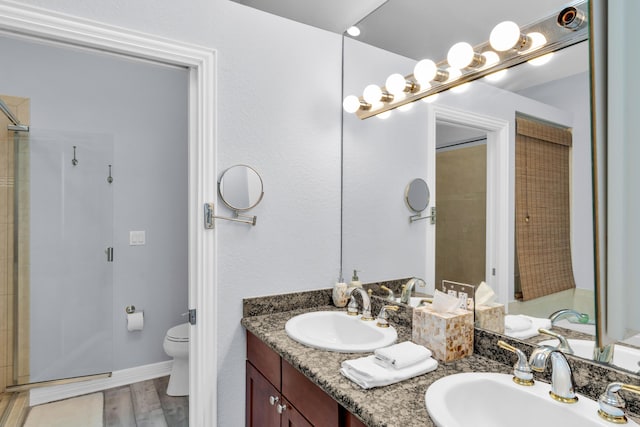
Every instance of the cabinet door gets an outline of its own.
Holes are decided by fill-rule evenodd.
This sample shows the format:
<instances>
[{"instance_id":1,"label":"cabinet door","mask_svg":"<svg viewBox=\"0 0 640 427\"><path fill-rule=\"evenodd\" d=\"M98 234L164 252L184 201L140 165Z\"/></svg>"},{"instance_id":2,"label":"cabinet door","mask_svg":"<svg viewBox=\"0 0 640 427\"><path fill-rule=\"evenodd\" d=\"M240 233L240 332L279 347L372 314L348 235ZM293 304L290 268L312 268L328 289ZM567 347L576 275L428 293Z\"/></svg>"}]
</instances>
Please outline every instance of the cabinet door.
<instances>
[{"instance_id":1,"label":"cabinet door","mask_svg":"<svg viewBox=\"0 0 640 427\"><path fill-rule=\"evenodd\" d=\"M281 419L281 427L313 427L313 425L309 422L284 398L280 408L282 418Z\"/></svg>"},{"instance_id":2,"label":"cabinet door","mask_svg":"<svg viewBox=\"0 0 640 427\"><path fill-rule=\"evenodd\" d=\"M248 362L246 362L246 408L245 423L246 427L280 427L280 415L276 408L280 401L280 394L278 390L255 368Z\"/></svg>"}]
</instances>

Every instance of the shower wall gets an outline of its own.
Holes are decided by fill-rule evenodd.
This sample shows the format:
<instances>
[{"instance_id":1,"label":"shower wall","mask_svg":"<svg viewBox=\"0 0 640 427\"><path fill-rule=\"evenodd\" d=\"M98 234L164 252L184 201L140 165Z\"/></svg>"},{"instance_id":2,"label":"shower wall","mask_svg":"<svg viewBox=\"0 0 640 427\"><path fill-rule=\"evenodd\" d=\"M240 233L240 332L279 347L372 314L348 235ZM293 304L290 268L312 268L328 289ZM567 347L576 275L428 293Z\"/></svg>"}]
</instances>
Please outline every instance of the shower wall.
<instances>
[{"instance_id":1,"label":"shower wall","mask_svg":"<svg viewBox=\"0 0 640 427\"><path fill-rule=\"evenodd\" d=\"M14 344L16 337L14 333L14 302L18 296L19 305L27 309L19 313L21 320L28 319L28 293L16 294L14 286L14 272L20 275L19 280L28 283L28 271L14 271L14 262L16 258L14 252L14 225L19 222L22 234L29 235L27 218L17 218L14 214L14 193L17 189L16 169L14 162L14 138L15 132L7 130L8 120L4 114L0 113L0 393L4 392L6 386L14 383L14 353L16 349ZM0 95L3 101L23 124L29 124L29 99ZM20 330L18 345L25 346L20 353L28 355L28 331ZM28 357L19 361L23 367L26 363L28 371Z\"/></svg>"}]
</instances>

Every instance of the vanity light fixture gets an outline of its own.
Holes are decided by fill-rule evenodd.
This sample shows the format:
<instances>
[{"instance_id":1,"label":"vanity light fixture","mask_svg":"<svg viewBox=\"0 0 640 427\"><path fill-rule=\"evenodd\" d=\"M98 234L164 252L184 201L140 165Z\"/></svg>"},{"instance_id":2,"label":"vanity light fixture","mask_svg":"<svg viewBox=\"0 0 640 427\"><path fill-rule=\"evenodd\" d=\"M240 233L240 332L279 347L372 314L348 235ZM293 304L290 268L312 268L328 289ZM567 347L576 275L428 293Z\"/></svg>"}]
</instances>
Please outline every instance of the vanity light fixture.
<instances>
[{"instance_id":1,"label":"vanity light fixture","mask_svg":"<svg viewBox=\"0 0 640 427\"><path fill-rule=\"evenodd\" d=\"M350 113L354 113L361 109L362 110L367 110L371 108L371 104L361 101L360 98L354 95L348 95L343 101L343 108L346 112Z\"/></svg>"},{"instance_id":2,"label":"vanity light fixture","mask_svg":"<svg viewBox=\"0 0 640 427\"><path fill-rule=\"evenodd\" d=\"M399 73L396 73L389 76L386 81L385 86L388 92L395 96L399 96L404 94L406 92L414 92L420 87L416 82L407 79Z\"/></svg>"},{"instance_id":3,"label":"vanity light fixture","mask_svg":"<svg viewBox=\"0 0 640 427\"><path fill-rule=\"evenodd\" d=\"M460 70L467 68L477 68L481 67L486 63L486 59L483 55L476 53L471 45L465 42L458 42L449 49L447 56L447 61L451 67Z\"/></svg>"},{"instance_id":4,"label":"vanity light fixture","mask_svg":"<svg viewBox=\"0 0 640 427\"><path fill-rule=\"evenodd\" d=\"M522 27L511 21L501 22L492 30L488 41L475 46L465 42L456 43L448 52L447 59L438 62L428 59L423 59L416 64L412 74L405 76L394 74L387 79L384 89L376 85L368 85L360 98L352 95L344 99L343 106L346 112L355 113L361 120L377 115L422 99L426 102L433 101L438 93L489 75L496 78L503 74L497 72L528 61L535 65L539 62L548 61L552 52L572 45L588 39L587 20L588 1L582 0L572 6L565 8L557 15L552 15Z\"/></svg>"},{"instance_id":5,"label":"vanity light fixture","mask_svg":"<svg viewBox=\"0 0 640 427\"><path fill-rule=\"evenodd\" d=\"M439 69L436 63L429 59L423 59L416 64L414 68L413 75L420 84L422 86L426 86L430 87L429 82L433 81L436 82L442 82L448 80L449 74L447 71Z\"/></svg>"},{"instance_id":6,"label":"vanity light fixture","mask_svg":"<svg viewBox=\"0 0 640 427\"><path fill-rule=\"evenodd\" d=\"M377 85L371 84L366 87L363 92L363 99L369 104L374 105L381 102L388 102L394 99L392 94L385 92Z\"/></svg>"},{"instance_id":7,"label":"vanity light fixture","mask_svg":"<svg viewBox=\"0 0 640 427\"><path fill-rule=\"evenodd\" d=\"M507 51L512 49L521 50L531 43L531 38L526 35L521 33L520 27L514 21L503 21L494 27L490 34L489 43L493 49L499 52Z\"/></svg>"}]
</instances>

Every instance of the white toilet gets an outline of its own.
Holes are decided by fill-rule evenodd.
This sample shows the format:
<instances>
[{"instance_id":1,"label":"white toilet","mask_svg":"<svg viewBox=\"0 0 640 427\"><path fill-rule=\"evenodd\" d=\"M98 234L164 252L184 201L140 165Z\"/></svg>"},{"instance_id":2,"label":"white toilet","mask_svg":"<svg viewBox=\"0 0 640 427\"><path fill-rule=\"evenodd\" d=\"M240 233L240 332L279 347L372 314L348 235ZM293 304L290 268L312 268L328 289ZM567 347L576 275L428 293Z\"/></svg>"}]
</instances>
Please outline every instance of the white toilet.
<instances>
[{"instance_id":1,"label":"white toilet","mask_svg":"<svg viewBox=\"0 0 640 427\"><path fill-rule=\"evenodd\" d=\"M164 350L168 356L173 357L173 363L167 390L167 395L172 396L185 396L189 394L189 339L190 323L184 323L173 327L168 330L164 339L163 346Z\"/></svg>"}]
</instances>

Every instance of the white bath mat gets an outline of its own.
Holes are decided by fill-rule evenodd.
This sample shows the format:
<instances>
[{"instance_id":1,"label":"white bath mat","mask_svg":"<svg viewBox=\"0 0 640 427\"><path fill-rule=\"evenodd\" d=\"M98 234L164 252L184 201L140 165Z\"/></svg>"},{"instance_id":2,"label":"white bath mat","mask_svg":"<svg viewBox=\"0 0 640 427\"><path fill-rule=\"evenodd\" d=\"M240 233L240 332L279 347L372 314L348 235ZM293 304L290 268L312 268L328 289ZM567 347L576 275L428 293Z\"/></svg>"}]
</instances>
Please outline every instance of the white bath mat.
<instances>
[{"instance_id":1,"label":"white bath mat","mask_svg":"<svg viewBox=\"0 0 640 427\"><path fill-rule=\"evenodd\" d=\"M103 402L104 398L102 393L94 393L69 399L36 406L31 409L25 422L24 427L103 427Z\"/></svg>"}]
</instances>

